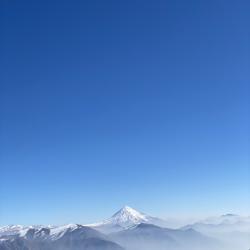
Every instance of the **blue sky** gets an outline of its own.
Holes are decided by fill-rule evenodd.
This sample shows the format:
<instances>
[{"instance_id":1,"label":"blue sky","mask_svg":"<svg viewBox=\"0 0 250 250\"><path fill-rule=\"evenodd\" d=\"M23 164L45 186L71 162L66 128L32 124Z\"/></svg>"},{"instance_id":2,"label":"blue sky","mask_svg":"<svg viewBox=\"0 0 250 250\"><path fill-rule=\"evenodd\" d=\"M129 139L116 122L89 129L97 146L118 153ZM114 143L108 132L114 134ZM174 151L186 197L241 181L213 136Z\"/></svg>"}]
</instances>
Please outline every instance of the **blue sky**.
<instances>
[{"instance_id":1,"label":"blue sky","mask_svg":"<svg viewBox=\"0 0 250 250\"><path fill-rule=\"evenodd\" d=\"M79 222L77 223L93 222L109 215L125 204L154 215L164 216L175 215L205 215L225 213L247 213L249 209L249 101L249 5L249 1L185 1L161 1L56 1L6 1L1 1L1 69L0 106L1 110L0 177L0 224L37 224Z\"/></svg>"}]
</instances>

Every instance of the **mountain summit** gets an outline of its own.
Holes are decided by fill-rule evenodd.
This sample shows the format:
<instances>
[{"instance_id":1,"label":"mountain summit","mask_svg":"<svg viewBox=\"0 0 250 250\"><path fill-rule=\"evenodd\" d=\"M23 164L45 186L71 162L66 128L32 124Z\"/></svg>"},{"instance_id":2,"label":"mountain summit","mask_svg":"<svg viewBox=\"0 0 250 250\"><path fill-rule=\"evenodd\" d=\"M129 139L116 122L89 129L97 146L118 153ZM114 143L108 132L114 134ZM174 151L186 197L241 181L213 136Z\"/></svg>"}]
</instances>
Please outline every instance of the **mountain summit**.
<instances>
[{"instance_id":1,"label":"mountain summit","mask_svg":"<svg viewBox=\"0 0 250 250\"><path fill-rule=\"evenodd\" d=\"M120 231L127 228L137 225L141 223L145 223L152 224L158 223L163 220L153 217L150 216L140 212L128 206L124 206L110 218L94 224L86 225L103 232L107 233Z\"/></svg>"},{"instance_id":2,"label":"mountain summit","mask_svg":"<svg viewBox=\"0 0 250 250\"><path fill-rule=\"evenodd\" d=\"M124 207L114 214L109 220L111 222L123 226L126 224L130 225L131 224L138 224L143 222L147 222L149 220L148 216L128 206L124 206Z\"/></svg>"}]
</instances>

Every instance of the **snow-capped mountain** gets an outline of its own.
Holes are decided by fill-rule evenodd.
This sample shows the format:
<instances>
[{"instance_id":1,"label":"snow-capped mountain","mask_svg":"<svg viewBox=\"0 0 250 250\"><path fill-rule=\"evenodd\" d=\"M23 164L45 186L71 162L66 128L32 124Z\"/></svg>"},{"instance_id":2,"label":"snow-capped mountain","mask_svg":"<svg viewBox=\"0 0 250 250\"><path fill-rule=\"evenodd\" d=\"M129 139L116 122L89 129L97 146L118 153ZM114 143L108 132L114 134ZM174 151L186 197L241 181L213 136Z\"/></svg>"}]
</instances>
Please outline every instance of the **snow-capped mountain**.
<instances>
[{"instance_id":1,"label":"snow-capped mountain","mask_svg":"<svg viewBox=\"0 0 250 250\"><path fill-rule=\"evenodd\" d=\"M148 216L140 212L139 212L132 208L128 206L125 206L112 216L108 221L113 223L116 224L123 226L134 224L136 224L149 221L150 220L150 216Z\"/></svg>"},{"instance_id":2,"label":"snow-capped mountain","mask_svg":"<svg viewBox=\"0 0 250 250\"><path fill-rule=\"evenodd\" d=\"M85 225L84 226L93 228L105 233L114 232L122 230L141 223L147 223L151 224L158 223L162 222L163 220L153 217L137 211L129 206L125 206L117 212L110 218L97 223ZM35 229L37 235L41 229L46 229L50 230L49 236L52 238L58 238L66 232L76 229L80 225L74 224L68 224L61 226L30 226L14 225L2 227L0 229L0 236L12 236L10 235L24 236L27 232Z\"/></svg>"},{"instance_id":3,"label":"snow-capped mountain","mask_svg":"<svg viewBox=\"0 0 250 250\"><path fill-rule=\"evenodd\" d=\"M244 249L250 245L250 217L245 217L232 214L228 214L216 217L211 217L186 226L179 229L173 229L167 228L169 222L140 212L130 207L125 206L108 219L101 221L102 222L87 225L73 224L69 224L61 226L28 226L16 225L0 227L0 250L92 250L130 250L153 250L157 249L184 250L188 249L197 250L214 250L223 249L227 250ZM218 238L225 247L224 249L212 239Z\"/></svg>"},{"instance_id":4,"label":"snow-capped mountain","mask_svg":"<svg viewBox=\"0 0 250 250\"><path fill-rule=\"evenodd\" d=\"M125 250L116 243L111 241L107 236L91 228L80 225L74 224L64 225L66 226L52 227L41 227L37 228L33 227L24 227L26 228L19 227L19 230L16 230L14 234L7 233L7 227L5 233L0 236L0 249L3 250L66 250L80 250L84 249L101 250Z\"/></svg>"},{"instance_id":5,"label":"snow-capped mountain","mask_svg":"<svg viewBox=\"0 0 250 250\"><path fill-rule=\"evenodd\" d=\"M10 225L8 226L0 227L0 237L3 236L13 236L17 235L21 236L25 235L28 230L31 229L39 229L43 227L44 226L38 225L31 226L15 225Z\"/></svg>"},{"instance_id":6,"label":"snow-capped mountain","mask_svg":"<svg viewBox=\"0 0 250 250\"><path fill-rule=\"evenodd\" d=\"M0 228L0 236L5 235L13 235L17 234L26 227L22 226L23 225L10 225L8 226L4 226Z\"/></svg>"},{"instance_id":7,"label":"snow-capped mountain","mask_svg":"<svg viewBox=\"0 0 250 250\"><path fill-rule=\"evenodd\" d=\"M108 233L120 231L127 228L137 225L141 223L154 224L158 225L164 223L164 221L158 218L147 215L132 208L128 206L125 206L117 212L110 218L97 223L86 225L103 232Z\"/></svg>"}]
</instances>

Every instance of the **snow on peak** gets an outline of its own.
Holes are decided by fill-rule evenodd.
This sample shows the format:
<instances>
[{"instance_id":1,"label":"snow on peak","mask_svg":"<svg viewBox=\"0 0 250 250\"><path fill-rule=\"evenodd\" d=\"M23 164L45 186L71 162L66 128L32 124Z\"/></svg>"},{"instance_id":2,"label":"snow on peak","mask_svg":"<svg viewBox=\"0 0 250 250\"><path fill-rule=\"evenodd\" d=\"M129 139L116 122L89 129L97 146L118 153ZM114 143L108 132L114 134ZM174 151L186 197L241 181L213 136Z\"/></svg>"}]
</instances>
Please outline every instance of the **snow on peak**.
<instances>
[{"instance_id":1,"label":"snow on peak","mask_svg":"<svg viewBox=\"0 0 250 250\"><path fill-rule=\"evenodd\" d=\"M110 219L114 224L123 225L124 223L133 224L137 224L139 223L148 221L147 216L144 214L139 212L132 208L128 206L124 206L124 207L114 214Z\"/></svg>"},{"instance_id":2,"label":"snow on peak","mask_svg":"<svg viewBox=\"0 0 250 250\"><path fill-rule=\"evenodd\" d=\"M77 224L65 224L67 225L58 226L50 229L50 232L51 238L55 240L63 236L66 232L71 231L72 231L78 228L80 226Z\"/></svg>"},{"instance_id":3,"label":"snow on peak","mask_svg":"<svg viewBox=\"0 0 250 250\"><path fill-rule=\"evenodd\" d=\"M106 230L112 231L113 229L118 230L122 228L126 228L132 226L142 223L147 223L150 219L151 217L144 214L128 206L124 206L110 218L102 221L101 222L87 225L85 226L88 226L100 229L103 228Z\"/></svg>"}]
</instances>

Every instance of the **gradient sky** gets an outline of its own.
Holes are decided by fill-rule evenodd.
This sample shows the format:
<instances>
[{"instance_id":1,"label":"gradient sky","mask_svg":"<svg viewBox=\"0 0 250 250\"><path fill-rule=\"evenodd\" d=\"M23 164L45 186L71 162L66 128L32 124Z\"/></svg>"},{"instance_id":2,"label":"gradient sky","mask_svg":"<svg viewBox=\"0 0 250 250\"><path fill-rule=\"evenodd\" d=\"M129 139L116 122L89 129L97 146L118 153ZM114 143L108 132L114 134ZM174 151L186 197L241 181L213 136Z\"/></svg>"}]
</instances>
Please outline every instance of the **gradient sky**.
<instances>
[{"instance_id":1,"label":"gradient sky","mask_svg":"<svg viewBox=\"0 0 250 250\"><path fill-rule=\"evenodd\" d=\"M206 215L228 213L248 213L250 209L249 136L249 43L249 1L214 0L208 1L188 0L98 1L41 0L35 1L2 0L0 4L1 28L0 142L0 224L47 224L75 222L82 223L93 222L108 216L126 204L150 214L165 217L171 215Z\"/></svg>"}]
</instances>

